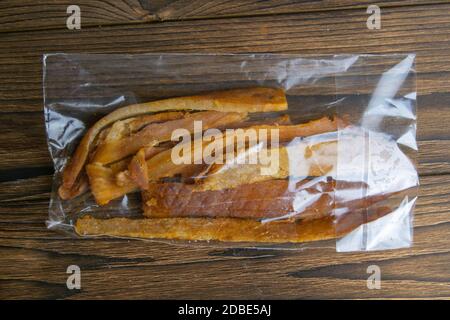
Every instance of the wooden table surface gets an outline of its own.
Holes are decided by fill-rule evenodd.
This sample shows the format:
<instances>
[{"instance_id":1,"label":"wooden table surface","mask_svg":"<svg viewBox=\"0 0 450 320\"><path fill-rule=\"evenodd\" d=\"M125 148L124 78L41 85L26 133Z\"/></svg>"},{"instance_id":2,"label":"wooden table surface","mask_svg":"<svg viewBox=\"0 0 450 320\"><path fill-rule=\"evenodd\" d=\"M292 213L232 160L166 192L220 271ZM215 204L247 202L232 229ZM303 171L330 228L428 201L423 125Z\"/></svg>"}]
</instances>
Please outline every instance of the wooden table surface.
<instances>
[{"instance_id":1,"label":"wooden table surface","mask_svg":"<svg viewBox=\"0 0 450 320\"><path fill-rule=\"evenodd\" d=\"M365 298L450 298L450 3L446 1L393 1L381 0L376 2L381 8L381 30L368 30L366 8L373 1L290 1L212 1L76 0L81 9L81 30L66 29L67 8L73 1L2 0L0 7L0 298L82 299L103 298ZM184 247L133 240L76 240L47 230L44 222L47 218L52 169L45 138L42 93L42 54L49 52L133 53L150 52L225 52L230 53L265 52L310 54L359 53L417 53L419 169L421 178L420 196L415 213L414 246L410 249L365 253L336 253L333 247L300 251L260 251L256 250ZM81 268L81 290L68 290L66 286L66 268L73 263ZM367 290L367 266L374 264L381 267L382 287L378 290Z\"/></svg>"}]
</instances>

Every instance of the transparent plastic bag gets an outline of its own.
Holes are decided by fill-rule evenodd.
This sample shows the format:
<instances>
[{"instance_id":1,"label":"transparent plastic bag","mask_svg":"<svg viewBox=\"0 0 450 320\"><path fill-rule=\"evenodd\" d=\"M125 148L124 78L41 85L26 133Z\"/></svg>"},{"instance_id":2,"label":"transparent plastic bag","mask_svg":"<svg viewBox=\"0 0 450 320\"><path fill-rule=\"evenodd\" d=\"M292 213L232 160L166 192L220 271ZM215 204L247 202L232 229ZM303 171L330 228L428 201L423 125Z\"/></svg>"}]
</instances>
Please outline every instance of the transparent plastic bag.
<instances>
[{"instance_id":1,"label":"transparent plastic bag","mask_svg":"<svg viewBox=\"0 0 450 320\"><path fill-rule=\"evenodd\" d=\"M415 55L390 55L372 56L361 56L345 74L336 75L336 91L342 93L342 98L339 102L338 113L349 115L354 127L339 130L338 182L343 179L366 182L366 186L360 188L354 196L360 199L380 195L389 195L389 197L362 211L359 218L359 227L337 241L337 251L377 250L407 247L412 244L412 212L417 198L418 176L415 165L417 151L416 134L416 89L414 67ZM345 218L341 219L337 213L337 230L345 228ZM336 190L336 198L347 197L338 183Z\"/></svg>"},{"instance_id":2,"label":"transparent plastic bag","mask_svg":"<svg viewBox=\"0 0 450 320\"><path fill-rule=\"evenodd\" d=\"M136 55L104 54L49 54L44 56L44 80L45 116L49 147L55 168L54 186L50 203L48 227L80 236L111 236L153 239L158 241L211 243L280 248L313 246L320 240L337 239L337 251L372 250L404 247L412 244L412 212L417 195L418 177L414 164L417 148L415 140L415 86L414 55L352 55L305 57L294 55L262 54L142 54Z\"/></svg>"}]
</instances>

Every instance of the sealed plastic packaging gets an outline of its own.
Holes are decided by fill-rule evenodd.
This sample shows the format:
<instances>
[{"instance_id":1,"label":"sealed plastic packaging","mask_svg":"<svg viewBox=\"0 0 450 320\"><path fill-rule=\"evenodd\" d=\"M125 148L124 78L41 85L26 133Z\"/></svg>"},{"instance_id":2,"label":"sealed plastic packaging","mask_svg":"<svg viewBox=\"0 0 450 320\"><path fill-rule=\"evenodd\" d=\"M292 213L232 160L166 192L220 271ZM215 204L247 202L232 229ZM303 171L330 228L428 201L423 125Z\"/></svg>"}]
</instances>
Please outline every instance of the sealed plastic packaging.
<instances>
[{"instance_id":1,"label":"sealed plastic packaging","mask_svg":"<svg viewBox=\"0 0 450 320\"><path fill-rule=\"evenodd\" d=\"M281 248L301 248L324 245L334 240L338 251L376 250L406 247L412 245L412 213L417 196L418 176L415 166L416 97L414 55L349 55L306 57L295 55L260 54L221 55L207 54L141 54L137 55L49 54L44 56L45 118L50 151L55 167L53 190L50 202L48 227L80 236L106 236L138 238L185 243Z\"/></svg>"}]
</instances>

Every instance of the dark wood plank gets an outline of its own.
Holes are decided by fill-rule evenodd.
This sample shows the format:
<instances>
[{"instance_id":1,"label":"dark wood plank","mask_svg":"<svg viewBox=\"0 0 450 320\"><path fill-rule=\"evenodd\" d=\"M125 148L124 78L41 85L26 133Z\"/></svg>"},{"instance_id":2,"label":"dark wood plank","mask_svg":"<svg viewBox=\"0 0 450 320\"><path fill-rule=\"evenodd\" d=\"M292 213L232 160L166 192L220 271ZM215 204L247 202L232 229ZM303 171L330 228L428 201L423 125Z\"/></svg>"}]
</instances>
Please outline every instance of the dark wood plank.
<instances>
[{"instance_id":1,"label":"dark wood plank","mask_svg":"<svg viewBox=\"0 0 450 320\"><path fill-rule=\"evenodd\" d=\"M42 223L46 218L48 210L48 203L50 195L50 188L51 176L45 175L43 176L9 182L2 182L0 185L4 191L0 200L0 223L24 223L29 224L36 223ZM438 214L449 212L449 206L448 195L450 192L450 186L447 182L450 175L435 175L421 177L420 196L416 211L418 215L422 215L431 214L433 207ZM449 218L449 217L437 215L436 219Z\"/></svg>"},{"instance_id":2,"label":"dark wood plank","mask_svg":"<svg viewBox=\"0 0 450 320\"><path fill-rule=\"evenodd\" d=\"M256 1L234 0L224 2L219 0L209 1L191 1L187 0L169 1L161 0L157 1L147 0L139 0L143 8L154 13L156 19L160 21L213 18L224 17L236 17L262 15L268 15L292 13L324 11L351 9L361 9L365 11L368 6L375 2L368 0L357 1L347 0L329 0L321 1L307 0L297 1L287 0L275 1L271 0L267 1ZM410 0L406 1L381 0L375 3L382 8L398 6L405 6L438 3L437 1Z\"/></svg>"},{"instance_id":3,"label":"dark wood plank","mask_svg":"<svg viewBox=\"0 0 450 320\"><path fill-rule=\"evenodd\" d=\"M28 148L22 145L20 148L12 146L5 145L0 148L0 157L2 157L0 162L2 167L0 171L1 181L13 181L17 179L21 179L52 173L52 164L43 132L38 132L39 143L33 144L34 148ZM450 173L450 156L448 151L450 147L450 140L446 139L439 139L437 140L419 140L418 144L419 148L418 159L418 168L420 176L435 174L443 174ZM6 191L3 195L9 194Z\"/></svg>"},{"instance_id":4,"label":"dark wood plank","mask_svg":"<svg viewBox=\"0 0 450 320\"><path fill-rule=\"evenodd\" d=\"M29 0L22 1L12 0L6 0L0 2L0 32L6 32L44 29L66 29L66 19L70 16L67 12L68 6L76 4L80 7L81 15L81 27L97 26L119 24L141 23L156 20L156 17L142 7L138 0L101 1L97 0L88 0L73 2L65 0L49 1L42 1L38 2Z\"/></svg>"},{"instance_id":5,"label":"dark wood plank","mask_svg":"<svg viewBox=\"0 0 450 320\"><path fill-rule=\"evenodd\" d=\"M40 194L39 190L29 190L30 195L35 193L34 200L17 200L18 216L5 208L0 211L0 247L2 266L0 297L65 298L114 298L123 297L123 288L127 288L127 298L319 298L437 298L450 297L449 272L448 266L450 238L441 235L446 233L450 222L449 207L450 186L446 182L450 175L423 177L415 217L415 245L409 249L378 252L342 254L334 252L334 241L321 242L322 249L309 249L302 251L262 250L238 248L185 246L134 240L106 239L89 239L77 240L45 230L45 209L37 199L46 202L47 195ZM72 291L65 289L66 267L72 264L78 264L82 271L82 291ZM382 272L382 290L368 290L366 286L367 267L373 264L379 265ZM339 287L341 290L327 290L331 287ZM30 210L21 216L21 210Z\"/></svg>"},{"instance_id":6,"label":"dark wood plank","mask_svg":"<svg viewBox=\"0 0 450 320\"><path fill-rule=\"evenodd\" d=\"M47 175L38 177L26 179L22 179L12 182L6 182L0 183L0 187L4 188L4 193L0 199L0 223L23 223L35 227L34 223L43 226L43 222L47 219L48 205L50 194L50 188L51 176ZM450 210L449 205L448 196L450 192L450 186L447 182L450 175L435 175L421 177L420 197L416 209L417 218L416 223L423 225L441 222L450 219L447 215ZM432 221L422 220L420 219L437 219ZM4 233L0 236L9 236Z\"/></svg>"},{"instance_id":7,"label":"dark wood plank","mask_svg":"<svg viewBox=\"0 0 450 320\"><path fill-rule=\"evenodd\" d=\"M52 164L47 145L44 125L43 112L33 112L25 113L15 112L13 113L0 113L0 166L1 180L9 181L50 173ZM442 123L450 122L450 108L446 105L450 98L450 93L422 95L418 100L418 108L419 172L422 175L450 173L450 155L448 151L450 146L450 131L444 126L435 124L437 116Z\"/></svg>"},{"instance_id":8,"label":"dark wood plank","mask_svg":"<svg viewBox=\"0 0 450 320\"><path fill-rule=\"evenodd\" d=\"M179 20L230 17L242 17L260 15L267 15L349 9L357 9L364 11L374 1L366 0L361 0L357 2L349 0L328 0L324 1L306 0L301 1L289 0L277 1L273 0L261 2L255 1L234 0L225 2L217 0L212 1L170 0L121 0L117 1L84 0L76 2L81 12L81 28L122 24L131 24ZM60 29L66 29L66 20L69 15L66 11L68 6L76 3L67 0L45 1L38 2L29 0L22 1L12 0L3 0L0 4L0 32L7 32L31 30ZM382 8L401 6L409 6L429 4L444 3L444 0L380 0L375 3Z\"/></svg>"},{"instance_id":9,"label":"dark wood plank","mask_svg":"<svg viewBox=\"0 0 450 320\"><path fill-rule=\"evenodd\" d=\"M383 28L379 31L371 31L366 28L366 12L349 10L291 15L285 15L282 20L275 16L170 22L159 24L113 26L96 29L88 29L74 32L67 30L31 31L4 34L0 39L0 112L36 111L42 110L42 54L46 52L97 52L112 53L125 52L129 53L152 52L277 52L307 54L364 53L388 53L417 52L418 90L421 95L448 92L450 88L450 69L446 61L450 60L449 46L450 18L448 12L450 5L430 5L393 8L386 8L383 12Z\"/></svg>"}]
</instances>

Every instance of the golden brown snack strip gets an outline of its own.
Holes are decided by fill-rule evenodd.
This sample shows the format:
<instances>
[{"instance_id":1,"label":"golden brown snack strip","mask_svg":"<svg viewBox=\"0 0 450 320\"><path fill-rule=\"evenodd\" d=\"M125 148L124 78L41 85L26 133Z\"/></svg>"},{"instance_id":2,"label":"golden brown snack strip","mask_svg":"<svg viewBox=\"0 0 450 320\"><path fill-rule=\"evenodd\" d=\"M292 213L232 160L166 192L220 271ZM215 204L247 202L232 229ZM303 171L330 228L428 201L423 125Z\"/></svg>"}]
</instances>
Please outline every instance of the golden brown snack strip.
<instances>
[{"instance_id":1,"label":"golden brown snack strip","mask_svg":"<svg viewBox=\"0 0 450 320\"><path fill-rule=\"evenodd\" d=\"M136 182L136 183L141 189L146 190L148 189L149 185L148 170L146 162L146 156L150 153L148 148L144 148L139 150L137 154L133 157L129 164L128 169L131 179ZM156 155L157 153L153 154Z\"/></svg>"},{"instance_id":2,"label":"golden brown snack strip","mask_svg":"<svg viewBox=\"0 0 450 320\"><path fill-rule=\"evenodd\" d=\"M247 162L241 164L237 163L227 164L216 164L209 167L196 178L197 186L194 191L200 191L217 190L237 187L243 184L247 184L276 179L284 179L288 177L306 177L331 176L337 164L337 140L329 142L321 142L310 145L301 141L293 143L287 146L282 146L275 148L263 148L256 151L254 155L266 154L267 159L274 157L272 164L259 161L255 164Z\"/></svg>"},{"instance_id":3,"label":"golden brown snack strip","mask_svg":"<svg viewBox=\"0 0 450 320\"><path fill-rule=\"evenodd\" d=\"M144 216L149 217L225 217L263 219L283 218L306 219L316 219L328 215L335 209L341 209L348 211L370 206L389 197L389 193L367 197L353 197L346 199L336 199L334 191L336 186L336 181L324 178L318 179L306 179L297 183L286 180L274 180L242 185L236 188L212 191L193 192L195 186L181 183L164 183L150 184L150 188L142 193ZM366 186L359 182L339 182L340 194L359 195Z\"/></svg>"},{"instance_id":4,"label":"golden brown snack strip","mask_svg":"<svg viewBox=\"0 0 450 320\"><path fill-rule=\"evenodd\" d=\"M133 219L123 218L97 219L91 216L85 216L77 220L75 227L76 232L80 235L101 235L150 239L204 240L214 240L236 242L248 242L293 243L331 239L342 236L356 228L364 222L370 222L390 212L390 208L383 207L367 211L363 210L352 212L343 217L336 227L333 215L313 220L280 221L263 223L256 220L233 218L153 218Z\"/></svg>"},{"instance_id":5,"label":"golden brown snack strip","mask_svg":"<svg viewBox=\"0 0 450 320\"><path fill-rule=\"evenodd\" d=\"M163 142L170 141L172 134L175 130L185 129L193 134L195 121L201 121L203 131L210 128L220 128L235 123L243 121L246 117L247 113L207 111L205 112L189 113L182 118L160 123L149 124L137 133L123 138L112 141L106 141L98 146L91 162L106 164L119 160L125 157L136 153L141 148L145 146L153 146Z\"/></svg>"},{"instance_id":6,"label":"golden brown snack strip","mask_svg":"<svg viewBox=\"0 0 450 320\"><path fill-rule=\"evenodd\" d=\"M138 183L132 177L129 170L125 170L117 173L113 169L97 163L93 163L86 166L86 170L89 180L92 194L94 195L96 202L100 205L104 205L108 203L112 200L131 192L137 191L139 187ZM158 158L161 162L158 167L166 170L161 172L149 171L147 173L149 181L155 181L156 178L172 177L173 176L179 175L184 178L196 176L200 171L204 170L204 165L191 164L189 165L174 165L170 160L170 150L167 150L155 155L153 158Z\"/></svg>"},{"instance_id":7,"label":"golden brown snack strip","mask_svg":"<svg viewBox=\"0 0 450 320\"><path fill-rule=\"evenodd\" d=\"M336 130L338 122L341 121L339 118L331 119L325 117L318 120L311 121L305 124L293 125L290 126L286 125L259 125L247 127L243 129L244 133L248 130L255 130L257 131L263 129L279 129L279 138L280 142L288 142L297 137L302 137L307 134L316 134L328 132ZM157 181L162 178L166 177L170 177L181 172L192 169L196 171L199 165L185 164L175 164L172 160L172 150L166 150L147 160L148 173L150 181ZM198 153L197 147L204 148L210 142L200 143L201 144L192 143L192 155ZM205 170L201 171L199 175L205 175L211 170L215 170L216 166L204 165ZM224 149L227 143L223 143ZM224 134L222 139L226 139Z\"/></svg>"},{"instance_id":8,"label":"golden brown snack strip","mask_svg":"<svg viewBox=\"0 0 450 320\"><path fill-rule=\"evenodd\" d=\"M98 134L107 126L121 119L137 115L131 110L127 113L127 107L116 110L101 119L92 126L83 137L69 163L65 168L63 174L63 182L59 189L59 194L62 199L68 199L68 195L73 194L71 190L75 185L86 162L89 154ZM152 115L146 118L146 122L152 122L165 121L179 116L182 113L161 113ZM108 137L109 132L105 135L104 140Z\"/></svg>"},{"instance_id":9,"label":"golden brown snack strip","mask_svg":"<svg viewBox=\"0 0 450 320\"><path fill-rule=\"evenodd\" d=\"M128 106L116 110L107 115L94 124L86 133L77 148L70 162L65 169L63 173L63 182L60 188L60 197L69 194L86 162L93 143L99 132L116 121L144 114L172 110L213 110L227 112L262 112L287 110L287 103L285 95L282 89L256 87L258 88L252 88L238 89L215 92L187 97L183 97L173 98ZM160 117L156 113L155 118Z\"/></svg>"},{"instance_id":10,"label":"golden brown snack strip","mask_svg":"<svg viewBox=\"0 0 450 320\"><path fill-rule=\"evenodd\" d=\"M178 176L189 178L197 176L203 176L223 166L187 163L175 164L172 158L172 149L167 149L146 160L147 170L144 170L134 162L135 180L129 170L118 173L114 177L104 178L106 173L98 169L92 168L88 173L91 182L98 181L95 186L91 186L94 195L99 204L105 204L116 197L122 196L119 191L136 190L140 184L142 189L146 189L147 185L141 180L145 175L149 182L156 182L163 178ZM247 183L262 181L275 178L284 178L291 174L287 156L282 149L279 169L272 175L259 175L261 165L250 165L231 170L223 175L219 174L213 174L203 182L198 184L197 190L213 190L233 187L243 183L248 179ZM296 135L325 133L336 129L338 124L342 120L338 118L330 119L325 117L303 124L289 126L285 125L257 125L244 128L244 130L275 128L280 128L279 135L280 141L289 141L297 137ZM331 170L330 161L334 164L335 158L327 157L327 161L315 160L312 155L313 163L307 173L312 176L321 175ZM192 156L197 152L197 147L205 147L209 142L198 144L192 142ZM127 186L127 189L121 189L116 186ZM101 180L95 177L101 172ZM108 192L108 185L114 191ZM321 150L313 150L317 153ZM296 159L297 162L304 159ZM292 170L294 176L296 171Z\"/></svg>"},{"instance_id":11,"label":"golden brown snack strip","mask_svg":"<svg viewBox=\"0 0 450 320\"><path fill-rule=\"evenodd\" d=\"M91 191L95 198L96 202L100 205L104 205L113 199L117 198L126 194L137 190L137 185L134 183L126 183L122 185L116 185L116 176L111 168L106 167L99 164L88 164L86 167L86 171L89 178L90 183ZM131 179L128 181L132 181Z\"/></svg>"}]
</instances>

